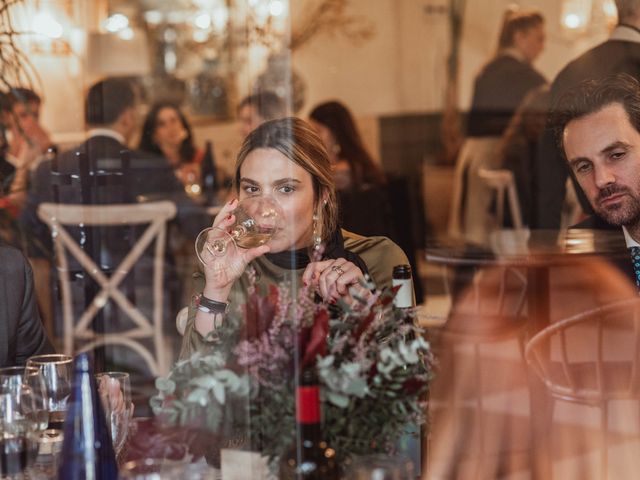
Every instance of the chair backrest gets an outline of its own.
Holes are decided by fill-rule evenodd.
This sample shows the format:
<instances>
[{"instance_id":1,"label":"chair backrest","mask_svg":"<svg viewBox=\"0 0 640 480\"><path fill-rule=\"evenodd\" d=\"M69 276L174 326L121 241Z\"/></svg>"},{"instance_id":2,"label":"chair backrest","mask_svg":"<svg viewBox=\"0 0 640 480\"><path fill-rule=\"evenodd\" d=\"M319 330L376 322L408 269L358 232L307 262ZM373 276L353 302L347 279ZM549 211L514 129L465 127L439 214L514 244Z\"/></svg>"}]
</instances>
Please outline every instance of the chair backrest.
<instances>
[{"instance_id":1,"label":"chair backrest","mask_svg":"<svg viewBox=\"0 0 640 480\"><path fill-rule=\"evenodd\" d=\"M522 229L523 225L521 209L519 202L513 174L510 170L504 169L489 169L481 168L478 172L479 177L484 180L487 185L497 191L497 200L496 205L498 226L502 228L504 221L504 202L506 193L513 225L517 229Z\"/></svg>"},{"instance_id":2,"label":"chair backrest","mask_svg":"<svg viewBox=\"0 0 640 480\"><path fill-rule=\"evenodd\" d=\"M176 215L176 205L169 201L161 201L137 204L85 205L43 203L38 208L38 217L50 227L53 236L62 295L63 309L64 351L68 354L73 354L75 339L87 342L82 349L86 350L109 344L126 346L141 354L154 374L160 374L168 368L162 334L163 302L163 274L166 239L166 222ZM94 260L83 250L76 239L68 232L66 227L82 225L87 226L127 226L149 224L109 278ZM120 289L120 285L149 246L155 239L155 247L153 261L153 316L150 320L134 305ZM71 289L67 251L97 283L100 289L96 296L88 302L86 308L74 326L73 298ZM127 331L97 336L90 323L111 298L137 327ZM152 338L156 357L138 340L145 337Z\"/></svg>"},{"instance_id":3,"label":"chair backrest","mask_svg":"<svg viewBox=\"0 0 640 480\"><path fill-rule=\"evenodd\" d=\"M612 399L629 398L637 398L640 393L640 375L638 357L640 353L640 299L634 298L613 303L584 312L554 323L537 334L526 344L525 353L526 360L554 397L572 401L596 404Z\"/></svg>"}]
</instances>

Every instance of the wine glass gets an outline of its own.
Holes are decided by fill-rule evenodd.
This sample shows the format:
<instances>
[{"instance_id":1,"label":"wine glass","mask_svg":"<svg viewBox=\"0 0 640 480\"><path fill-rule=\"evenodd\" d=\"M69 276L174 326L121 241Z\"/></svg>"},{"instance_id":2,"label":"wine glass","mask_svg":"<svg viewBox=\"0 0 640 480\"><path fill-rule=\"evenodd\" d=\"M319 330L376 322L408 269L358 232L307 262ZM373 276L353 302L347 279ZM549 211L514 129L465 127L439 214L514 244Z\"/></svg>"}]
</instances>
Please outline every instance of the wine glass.
<instances>
[{"instance_id":1,"label":"wine glass","mask_svg":"<svg viewBox=\"0 0 640 480\"><path fill-rule=\"evenodd\" d=\"M63 427L67 409L67 402L71 392L73 373L73 360L71 356L56 354L32 356L27 361L27 367L35 367L41 372L46 389L46 408L49 413L48 429L62 429Z\"/></svg>"},{"instance_id":2,"label":"wine glass","mask_svg":"<svg viewBox=\"0 0 640 480\"><path fill-rule=\"evenodd\" d=\"M41 373L37 368L31 367L14 366L16 367L10 367L0 368L0 393L10 393L17 399L20 409L34 424L35 429L41 432L47 429L48 423L48 413L46 403L46 387Z\"/></svg>"},{"instance_id":3,"label":"wine glass","mask_svg":"<svg viewBox=\"0 0 640 480\"><path fill-rule=\"evenodd\" d=\"M12 382L10 387L8 382L6 388L0 388L0 476L4 479L19 479L24 478L23 473L27 467L31 466L36 460L38 449L38 423L30 417L31 399L32 393L29 387L21 383L17 385Z\"/></svg>"},{"instance_id":4,"label":"wine glass","mask_svg":"<svg viewBox=\"0 0 640 480\"><path fill-rule=\"evenodd\" d=\"M117 456L124 446L133 412L133 406L131 399L130 378L128 373L124 372L105 372L96 375L96 379L98 386L98 392L100 396L106 417L107 423L112 439L115 452Z\"/></svg>"},{"instance_id":5,"label":"wine glass","mask_svg":"<svg viewBox=\"0 0 640 480\"><path fill-rule=\"evenodd\" d=\"M232 213L235 217L234 223L225 230L218 227L209 227L200 232L196 240L195 247L198 258L205 266L213 265L226 255L232 254L236 247L245 249L254 248L267 243L277 231L283 228L284 215L280 206L275 200L267 196L254 196L240 201Z\"/></svg>"}]
</instances>

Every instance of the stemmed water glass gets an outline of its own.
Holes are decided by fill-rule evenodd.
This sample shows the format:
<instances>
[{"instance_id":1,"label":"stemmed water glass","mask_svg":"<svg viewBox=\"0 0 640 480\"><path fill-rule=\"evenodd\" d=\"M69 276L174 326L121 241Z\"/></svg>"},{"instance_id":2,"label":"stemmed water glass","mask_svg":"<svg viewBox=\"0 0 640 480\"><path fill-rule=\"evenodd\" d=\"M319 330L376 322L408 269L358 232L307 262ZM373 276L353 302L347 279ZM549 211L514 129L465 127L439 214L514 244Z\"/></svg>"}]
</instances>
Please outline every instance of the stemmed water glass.
<instances>
[{"instance_id":1,"label":"stemmed water glass","mask_svg":"<svg viewBox=\"0 0 640 480\"><path fill-rule=\"evenodd\" d=\"M46 394L45 401L49 419L48 428L61 430L63 427L67 409L67 402L71 392L73 375L73 360L71 356L56 354L32 356L27 361L27 367L34 367L40 371L46 388Z\"/></svg>"},{"instance_id":2,"label":"stemmed water glass","mask_svg":"<svg viewBox=\"0 0 640 480\"><path fill-rule=\"evenodd\" d=\"M43 431L47 429L48 423L48 414L46 402L47 394L43 376L37 368L29 367L14 366L10 367L0 368L0 392L10 394L17 400L21 412L34 423L34 428L39 431Z\"/></svg>"},{"instance_id":3,"label":"stemmed water glass","mask_svg":"<svg viewBox=\"0 0 640 480\"><path fill-rule=\"evenodd\" d=\"M280 205L272 198L268 196L253 196L240 201L232 213L235 217L234 223L226 229L215 227L209 227L200 232L195 243L195 247L198 258L204 265L209 266L217 264L226 256L234 253L237 247L248 249L257 247L266 243L283 227L284 217Z\"/></svg>"},{"instance_id":4,"label":"stemmed water glass","mask_svg":"<svg viewBox=\"0 0 640 480\"><path fill-rule=\"evenodd\" d=\"M23 473L25 469L34 463L37 456L39 433L47 427L46 413L44 409L43 386L42 377L37 369L18 367L0 368L0 478L15 479L23 478Z\"/></svg>"},{"instance_id":5,"label":"stemmed water glass","mask_svg":"<svg viewBox=\"0 0 640 480\"><path fill-rule=\"evenodd\" d=\"M133 413L133 405L131 401L131 397L130 378L128 373L122 372L105 372L96 375L96 379L98 386L98 390L106 417L107 423L112 439L115 452L117 456L124 446Z\"/></svg>"}]
</instances>

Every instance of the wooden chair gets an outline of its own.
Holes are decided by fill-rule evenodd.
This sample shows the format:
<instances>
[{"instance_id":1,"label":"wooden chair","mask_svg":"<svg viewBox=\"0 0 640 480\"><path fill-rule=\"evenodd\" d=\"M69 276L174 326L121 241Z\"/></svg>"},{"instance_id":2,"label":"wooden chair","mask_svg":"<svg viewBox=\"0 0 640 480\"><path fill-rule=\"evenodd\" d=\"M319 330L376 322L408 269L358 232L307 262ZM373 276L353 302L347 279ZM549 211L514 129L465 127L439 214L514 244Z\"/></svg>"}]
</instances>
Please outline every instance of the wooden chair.
<instances>
[{"instance_id":1,"label":"wooden chair","mask_svg":"<svg viewBox=\"0 0 640 480\"><path fill-rule=\"evenodd\" d=\"M77 340L81 345L81 350L87 350L106 345L123 345L138 353L145 361L154 375L159 375L168 371L170 359L164 344L162 325L163 317L163 277L167 222L176 215L176 207L170 200L138 204L82 205L42 203L38 209L38 216L52 231L62 296L64 352L72 355ZM103 272L97 262L88 255L66 228L81 225L86 227L131 226L149 224L144 233L140 236L110 277ZM155 239L153 263L153 315L151 319L146 316L128 299L121 289L122 283L146 250ZM85 309L74 325L73 297L70 282L70 271L67 251L98 284L99 290L95 296L87 302ZM128 331L113 333L96 332L92 327L92 321L109 300L113 301L136 326ZM142 339L152 339L153 353L142 343Z\"/></svg>"},{"instance_id":2,"label":"wooden chair","mask_svg":"<svg viewBox=\"0 0 640 480\"><path fill-rule=\"evenodd\" d=\"M522 269L514 266L494 266L453 261L443 267L443 279L446 293L452 297L452 306L445 325L436 340L441 371L447 374L437 379L431 394L443 403L440 413L442 427L436 425L439 416L434 414L433 452L442 458L442 452L448 452L449 460L445 466L446 470L438 473L448 478L461 478L464 459L474 463L474 475L467 478L489 478L492 466L487 460L489 450L486 444L487 410L484 398L489 392L484 380L487 376L487 369L483 367L483 356L486 362L485 348L494 349L497 344L507 345L511 342L517 342L517 347L522 355L526 323L526 305L527 279ZM528 453L524 447L521 452L510 445L505 449L503 444L498 444L498 455ZM495 378L504 378L502 371L494 371ZM469 418L462 417L470 405ZM522 356L522 373L526 371ZM469 440L462 441L462 435Z\"/></svg>"},{"instance_id":3,"label":"wooden chair","mask_svg":"<svg viewBox=\"0 0 640 480\"><path fill-rule=\"evenodd\" d=\"M600 408L600 478L608 478L608 403L613 400L640 400L640 299L634 298L613 303L581 313L552 324L531 338L525 349L526 359L531 368L544 384L553 401L562 400ZM553 405L550 416L552 420Z\"/></svg>"}]
</instances>

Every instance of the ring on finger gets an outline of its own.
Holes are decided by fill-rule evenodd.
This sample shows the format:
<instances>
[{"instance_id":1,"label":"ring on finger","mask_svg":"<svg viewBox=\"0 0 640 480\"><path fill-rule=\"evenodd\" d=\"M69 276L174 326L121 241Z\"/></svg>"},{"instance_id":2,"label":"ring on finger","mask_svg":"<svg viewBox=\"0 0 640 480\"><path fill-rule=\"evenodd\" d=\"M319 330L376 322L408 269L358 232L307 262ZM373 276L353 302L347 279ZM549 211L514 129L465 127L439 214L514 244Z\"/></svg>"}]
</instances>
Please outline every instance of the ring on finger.
<instances>
[{"instance_id":1,"label":"ring on finger","mask_svg":"<svg viewBox=\"0 0 640 480\"><path fill-rule=\"evenodd\" d=\"M345 272L344 271L340 266L335 265L331 267L331 270L339 274L338 275L338 276L342 276Z\"/></svg>"}]
</instances>

